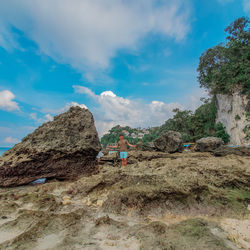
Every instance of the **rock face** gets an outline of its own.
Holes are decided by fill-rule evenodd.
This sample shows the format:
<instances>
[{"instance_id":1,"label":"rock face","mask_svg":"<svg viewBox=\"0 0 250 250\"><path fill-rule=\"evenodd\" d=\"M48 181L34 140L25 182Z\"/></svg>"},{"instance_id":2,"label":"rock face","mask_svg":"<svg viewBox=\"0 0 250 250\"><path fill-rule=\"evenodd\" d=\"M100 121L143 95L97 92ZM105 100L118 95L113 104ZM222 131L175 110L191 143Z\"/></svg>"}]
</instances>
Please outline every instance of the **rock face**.
<instances>
[{"instance_id":1,"label":"rock face","mask_svg":"<svg viewBox=\"0 0 250 250\"><path fill-rule=\"evenodd\" d=\"M202 138L196 142L195 151L202 152L211 152L216 149L223 145L223 140L222 142L221 138L213 137L205 137L207 138Z\"/></svg>"},{"instance_id":2,"label":"rock face","mask_svg":"<svg viewBox=\"0 0 250 250\"><path fill-rule=\"evenodd\" d=\"M180 133L178 132L172 131L168 131L157 138L154 142L154 147L159 151L171 153L178 152L182 152L184 149L182 137Z\"/></svg>"},{"instance_id":3,"label":"rock face","mask_svg":"<svg viewBox=\"0 0 250 250\"><path fill-rule=\"evenodd\" d=\"M31 134L25 137L22 142L16 145L10 150L5 153L0 159L0 186L4 187L11 186L15 186L25 184L40 178L50 178L67 179L76 177L83 174L88 175L97 171L96 162L96 157L101 148L93 117L90 111L77 107L71 107L67 112L55 117L53 121L45 123L37 129Z\"/></svg>"},{"instance_id":4,"label":"rock face","mask_svg":"<svg viewBox=\"0 0 250 250\"><path fill-rule=\"evenodd\" d=\"M247 129L249 134L250 123L248 117L247 119L247 115L250 111L250 95L243 95L238 92L233 93L235 94L229 95L217 94L216 97L217 114L217 118L216 122L221 122L225 127L227 132L230 136L230 143L234 145L246 145L250 144L250 140L246 139Z\"/></svg>"}]
</instances>

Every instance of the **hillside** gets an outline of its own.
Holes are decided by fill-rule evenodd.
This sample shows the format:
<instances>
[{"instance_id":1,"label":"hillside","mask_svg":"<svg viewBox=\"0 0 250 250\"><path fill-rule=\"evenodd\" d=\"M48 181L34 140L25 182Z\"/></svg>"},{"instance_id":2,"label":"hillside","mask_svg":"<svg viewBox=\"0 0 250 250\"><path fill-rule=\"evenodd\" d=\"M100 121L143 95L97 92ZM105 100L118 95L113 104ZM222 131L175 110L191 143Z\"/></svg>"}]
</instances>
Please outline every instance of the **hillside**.
<instances>
[{"instance_id":1,"label":"hillside","mask_svg":"<svg viewBox=\"0 0 250 250\"><path fill-rule=\"evenodd\" d=\"M127 126L126 127L116 126L111 129L108 133L101 138L101 144L105 147L109 144L116 143L119 139L119 135L123 134L130 143L135 144L140 141L147 145L151 144L153 141L163 133L170 130L180 132L182 135L184 142L194 142L199 139L203 137L211 136L215 136L223 139L226 144L229 140L229 136L226 132L224 126L220 123L216 123L216 113L217 111L215 103L215 98L203 101L206 102L202 105L194 112L187 110L182 111L178 109L173 110L174 114L173 118L168 119L162 126L145 129L133 129ZM134 139L133 135L137 136Z\"/></svg>"}]
</instances>

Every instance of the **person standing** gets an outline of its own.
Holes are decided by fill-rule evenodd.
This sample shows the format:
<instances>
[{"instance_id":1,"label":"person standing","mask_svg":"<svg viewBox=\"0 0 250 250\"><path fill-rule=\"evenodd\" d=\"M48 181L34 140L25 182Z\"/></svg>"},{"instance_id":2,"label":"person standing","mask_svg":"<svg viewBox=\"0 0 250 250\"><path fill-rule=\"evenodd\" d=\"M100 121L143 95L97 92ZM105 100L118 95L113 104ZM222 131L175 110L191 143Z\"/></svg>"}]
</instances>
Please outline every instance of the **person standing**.
<instances>
[{"instance_id":1,"label":"person standing","mask_svg":"<svg viewBox=\"0 0 250 250\"><path fill-rule=\"evenodd\" d=\"M120 138L120 139L116 146L108 146L111 148L118 148L118 147L120 148L120 152L121 164L123 166L127 166L127 146L134 147L136 147L136 145L131 145L128 141L124 139L123 135L121 133Z\"/></svg>"}]
</instances>

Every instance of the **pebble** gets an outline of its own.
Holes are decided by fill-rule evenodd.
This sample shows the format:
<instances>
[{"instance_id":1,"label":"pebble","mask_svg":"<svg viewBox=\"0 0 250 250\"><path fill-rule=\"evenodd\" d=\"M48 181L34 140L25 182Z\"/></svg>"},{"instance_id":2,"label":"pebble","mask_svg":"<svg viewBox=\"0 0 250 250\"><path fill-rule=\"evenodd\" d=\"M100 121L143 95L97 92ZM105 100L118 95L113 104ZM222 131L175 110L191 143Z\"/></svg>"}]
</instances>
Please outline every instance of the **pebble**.
<instances>
[{"instance_id":1,"label":"pebble","mask_svg":"<svg viewBox=\"0 0 250 250\"><path fill-rule=\"evenodd\" d=\"M63 205L70 205L71 203L71 201L69 200L64 200L63 203Z\"/></svg>"},{"instance_id":2,"label":"pebble","mask_svg":"<svg viewBox=\"0 0 250 250\"><path fill-rule=\"evenodd\" d=\"M98 200L97 202L97 206L102 207L103 203L103 200Z\"/></svg>"}]
</instances>

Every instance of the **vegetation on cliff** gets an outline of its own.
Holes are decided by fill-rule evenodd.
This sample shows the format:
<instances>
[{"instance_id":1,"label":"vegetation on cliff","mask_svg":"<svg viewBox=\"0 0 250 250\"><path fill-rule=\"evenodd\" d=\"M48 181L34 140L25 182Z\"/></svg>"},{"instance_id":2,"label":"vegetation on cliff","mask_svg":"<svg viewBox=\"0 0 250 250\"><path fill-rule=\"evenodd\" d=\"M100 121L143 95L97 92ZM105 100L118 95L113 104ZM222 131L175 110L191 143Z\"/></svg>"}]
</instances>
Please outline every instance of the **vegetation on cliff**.
<instances>
[{"instance_id":1,"label":"vegetation on cliff","mask_svg":"<svg viewBox=\"0 0 250 250\"><path fill-rule=\"evenodd\" d=\"M208 89L213 94L221 93L222 94L229 94L239 89L245 94L250 94L250 26L249 28L250 22L249 18L241 17L232 22L225 30L228 34L226 39L226 43L221 43L214 47L207 50L201 55L198 70L199 74L198 78L201 87Z\"/></svg>"}]
</instances>

